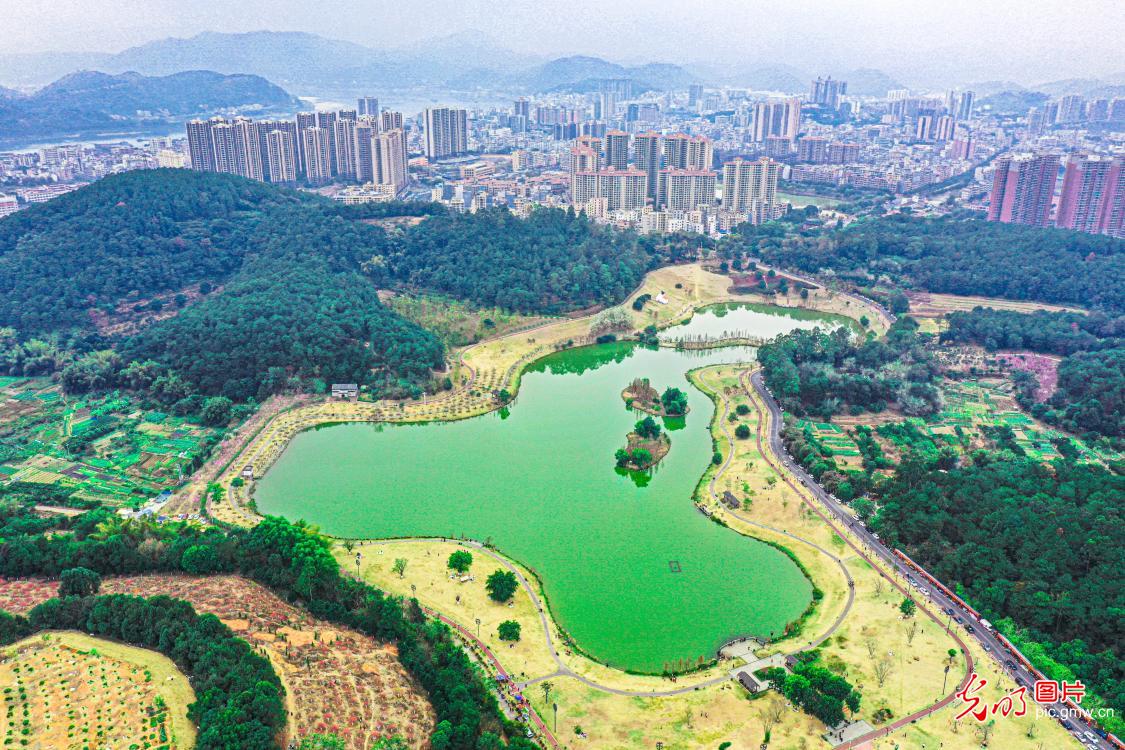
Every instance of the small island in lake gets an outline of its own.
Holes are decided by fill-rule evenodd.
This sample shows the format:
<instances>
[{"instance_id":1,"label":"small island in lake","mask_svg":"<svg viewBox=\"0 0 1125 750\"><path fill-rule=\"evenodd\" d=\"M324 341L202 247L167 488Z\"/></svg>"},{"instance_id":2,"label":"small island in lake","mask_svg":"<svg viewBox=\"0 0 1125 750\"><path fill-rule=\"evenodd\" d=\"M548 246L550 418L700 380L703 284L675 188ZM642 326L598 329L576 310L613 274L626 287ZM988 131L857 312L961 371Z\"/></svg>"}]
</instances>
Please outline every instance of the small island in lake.
<instances>
[{"instance_id":1,"label":"small island in lake","mask_svg":"<svg viewBox=\"0 0 1125 750\"><path fill-rule=\"evenodd\" d=\"M675 387L669 387L661 394L652 386L648 378L636 378L621 394L628 408L634 408L654 416L669 417L683 417L689 410L687 399L687 394Z\"/></svg>"},{"instance_id":2,"label":"small island in lake","mask_svg":"<svg viewBox=\"0 0 1125 750\"><path fill-rule=\"evenodd\" d=\"M652 467L665 457L670 449L670 439L653 417L649 415L635 424L634 431L627 434L627 447L615 451L616 466L634 470L645 470Z\"/></svg>"}]
</instances>

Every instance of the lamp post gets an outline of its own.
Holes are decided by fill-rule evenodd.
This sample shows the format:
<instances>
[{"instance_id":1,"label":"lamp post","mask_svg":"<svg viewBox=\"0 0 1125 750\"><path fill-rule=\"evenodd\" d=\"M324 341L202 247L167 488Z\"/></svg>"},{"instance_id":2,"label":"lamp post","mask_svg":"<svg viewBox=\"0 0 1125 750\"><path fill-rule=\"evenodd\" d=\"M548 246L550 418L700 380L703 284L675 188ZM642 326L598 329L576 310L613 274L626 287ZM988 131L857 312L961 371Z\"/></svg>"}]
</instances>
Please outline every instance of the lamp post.
<instances>
[{"instance_id":1,"label":"lamp post","mask_svg":"<svg viewBox=\"0 0 1125 750\"><path fill-rule=\"evenodd\" d=\"M558 707L557 702L552 704L554 715L554 727L553 731L557 734L557 715Z\"/></svg>"},{"instance_id":2,"label":"lamp post","mask_svg":"<svg viewBox=\"0 0 1125 750\"><path fill-rule=\"evenodd\" d=\"M481 622L480 618L475 618L475 622L477 629L477 634L478 640L480 637L480 628Z\"/></svg>"}]
</instances>

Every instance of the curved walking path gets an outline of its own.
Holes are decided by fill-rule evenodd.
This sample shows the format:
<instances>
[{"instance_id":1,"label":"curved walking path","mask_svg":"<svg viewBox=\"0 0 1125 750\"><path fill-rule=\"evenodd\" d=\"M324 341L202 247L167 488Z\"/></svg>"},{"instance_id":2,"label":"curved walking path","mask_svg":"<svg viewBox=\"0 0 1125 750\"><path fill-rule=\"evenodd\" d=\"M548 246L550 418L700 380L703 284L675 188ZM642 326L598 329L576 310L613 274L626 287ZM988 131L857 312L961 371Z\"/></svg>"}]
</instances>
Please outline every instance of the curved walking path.
<instances>
[{"instance_id":1,"label":"curved walking path","mask_svg":"<svg viewBox=\"0 0 1125 750\"><path fill-rule=\"evenodd\" d=\"M666 697L680 695L730 681L730 676L726 672L697 682L665 690L630 690L607 685L574 671L561 657L552 634L552 623L546 608L529 580L512 561L477 541L439 537L357 540L364 544L386 544L420 542L454 542L471 548L492 558L514 574L527 593L538 615L545 634L546 645L557 669L553 672L517 683L522 689L553 678L570 677L591 688L611 694L628 697ZM844 607L829 629L803 647L787 653L795 654L815 648L833 635L851 610L855 597L854 581L844 562L828 550L814 542L782 529L758 522L732 511L726 511L749 526L760 528L804 544L831 558L839 567L848 583L848 596ZM720 502L714 483L728 468L733 458L735 444L727 425L727 417L730 412L730 399L720 391L715 390L723 405L721 416L716 412L722 432L731 447L723 463L714 473L708 485L709 494L715 501ZM462 635L487 651L486 644L458 625ZM758 443L759 451L764 451L761 434L764 417L760 413ZM763 452L763 456L769 462L769 457ZM443 621L451 622L448 618L442 617ZM746 378L747 371L741 375Z\"/></svg>"},{"instance_id":2,"label":"curved walking path","mask_svg":"<svg viewBox=\"0 0 1125 750\"><path fill-rule=\"evenodd\" d=\"M814 542L782 529L755 521L734 510L728 509L724 511L747 525L770 531L806 545L818 551L833 560L841 570L848 584L848 596L844 607L830 628L806 646L790 653L795 654L815 648L832 636L843 622L853 606L855 595L854 580L842 559ZM730 399L723 393L717 392L723 403L723 412L720 418L721 432L727 440L730 447L727 457L713 475L708 485L708 491L714 501L719 502L719 498L715 488L715 483L726 470L733 459L735 452L735 441L729 430L728 416L730 411ZM762 442L763 423L767 420L755 402L758 418L756 435L758 452L766 462L773 466ZM740 381L745 388L745 379L750 371L745 369L740 376ZM782 472L778 473L789 483L788 479ZM799 491L798 496L805 500Z\"/></svg>"},{"instance_id":3,"label":"curved walking path","mask_svg":"<svg viewBox=\"0 0 1125 750\"><path fill-rule=\"evenodd\" d=\"M546 638L546 644L557 668L554 672L518 683L521 688L559 677L570 677L593 689L626 697L665 697L691 692L697 689L729 681L729 676L725 674L694 684L669 690L627 690L602 684L574 671L564 662L557 649L552 633L552 623L541 600L525 575L512 561L475 540L445 538L441 537L420 537L414 538L359 540L364 545L425 542L451 542L472 548L492 558L514 574L527 593L539 616ZM487 649L486 645L475 636L458 626L462 634L481 647Z\"/></svg>"},{"instance_id":4,"label":"curved walking path","mask_svg":"<svg viewBox=\"0 0 1125 750\"><path fill-rule=\"evenodd\" d=\"M868 552L878 547L857 544L846 530L832 522L840 510L822 488L808 477L803 477L799 485L793 481L794 474L804 471L798 467L782 466L776 461L785 451L780 437L781 423L781 408L765 388L761 371L743 373L741 380L748 393L755 395L769 412L769 426L768 443L774 460L765 452L761 453L770 465L798 495L847 545L904 596L916 601L918 611L923 613L957 643L965 659L965 675L949 694L932 704L881 728L836 746L835 750L851 750L888 735L922 718L937 712L954 701L958 692L967 685L974 670L974 660L968 646L958 633L942 622L924 601L919 601L878 563L882 562L897 571L897 566L889 553ZM820 503L815 503L807 498L811 493Z\"/></svg>"}]
</instances>

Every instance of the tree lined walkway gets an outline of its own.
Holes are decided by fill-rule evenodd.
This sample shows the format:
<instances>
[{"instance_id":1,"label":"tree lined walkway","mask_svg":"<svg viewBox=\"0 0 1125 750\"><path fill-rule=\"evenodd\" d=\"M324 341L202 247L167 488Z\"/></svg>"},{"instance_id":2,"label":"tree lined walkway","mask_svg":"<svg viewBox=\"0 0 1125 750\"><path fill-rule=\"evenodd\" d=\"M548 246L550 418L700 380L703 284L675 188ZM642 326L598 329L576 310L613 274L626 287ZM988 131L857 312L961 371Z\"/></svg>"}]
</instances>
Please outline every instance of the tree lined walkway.
<instances>
[{"instance_id":1,"label":"tree lined walkway","mask_svg":"<svg viewBox=\"0 0 1125 750\"><path fill-rule=\"evenodd\" d=\"M895 569L894 562L870 550L875 548L854 540L847 525L836 523L836 510L826 492L810 479L797 480L789 460L783 461L779 458L785 454L780 438L781 410L765 390L760 371L747 370L740 377L743 388L750 397L759 416L758 446L761 453L769 464L798 495L854 552L906 598L913 600L909 590L883 568L885 563ZM936 702L879 729L836 746L836 750L853 750L892 733L940 710L956 700L958 692L967 685L974 670L973 656L964 640L935 614L924 600L917 608L957 643L965 660L965 674L954 690ZM761 425L768 419L767 442L770 452L763 450ZM768 408L763 411L762 404Z\"/></svg>"}]
</instances>

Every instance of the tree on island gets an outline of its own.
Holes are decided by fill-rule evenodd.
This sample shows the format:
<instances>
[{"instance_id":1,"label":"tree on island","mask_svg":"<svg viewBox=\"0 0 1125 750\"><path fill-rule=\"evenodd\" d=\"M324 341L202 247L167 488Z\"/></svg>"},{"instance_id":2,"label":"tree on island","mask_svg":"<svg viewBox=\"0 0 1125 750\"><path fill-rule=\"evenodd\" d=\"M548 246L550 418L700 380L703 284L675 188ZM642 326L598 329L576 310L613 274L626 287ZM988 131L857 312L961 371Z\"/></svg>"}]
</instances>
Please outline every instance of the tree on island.
<instances>
[{"instance_id":1,"label":"tree on island","mask_svg":"<svg viewBox=\"0 0 1125 750\"><path fill-rule=\"evenodd\" d=\"M652 455L649 450L642 448L638 448L632 451L631 458L634 463L639 466L644 466L652 463Z\"/></svg>"},{"instance_id":2,"label":"tree on island","mask_svg":"<svg viewBox=\"0 0 1125 750\"><path fill-rule=\"evenodd\" d=\"M686 394L678 388L672 387L668 387L663 393L661 397L662 406L665 414L672 416L681 416L685 414L688 406Z\"/></svg>"},{"instance_id":3,"label":"tree on island","mask_svg":"<svg viewBox=\"0 0 1125 750\"><path fill-rule=\"evenodd\" d=\"M636 422L634 426L634 432L643 439L655 440L660 437L661 431L660 426L653 417L649 416Z\"/></svg>"},{"instance_id":4,"label":"tree on island","mask_svg":"<svg viewBox=\"0 0 1125 750\"><path fill-rule=\"evenodd\" d=\"M521 636L521 627L518 622L509 620L500 623L498 627L498 635L501 641L519 641Z\"/></svg>"},{"instance_id":5,"label":"tree on island","mask_svg":"<svg viewBox=\"0 0 1125 750\"><path fill-rule=\"evenodd\" d=\"M77 567L61 571L60 578L59 597L76 596L83 597L95 595L100 587L101 577L97 572L83 567Z\"/></svg>"},{"instance_id":6,"label":"tree on island","mask_svg":"<svg viewBox=\"0 0 1125 750\"><path fill-rule=\"evenodd\" d=\"M511 599L518 587L518 582L515 575L510 571L500 570L498 569L488 576L486 583L486 588L491 599L499 603L504 603Z\"/></svg>"},{"instance_id":7,"label":"tree on island","mask_svg":"<svg viewBox=\"0 0 1125 750\"><path fill-rule=\"evenodd\" d=\"M447 567L458 572L463 574L469 570L472 564L473 558L471 553L465 550L457 550L450 555L447 562Z\"/></svg>"}]
</instances>

